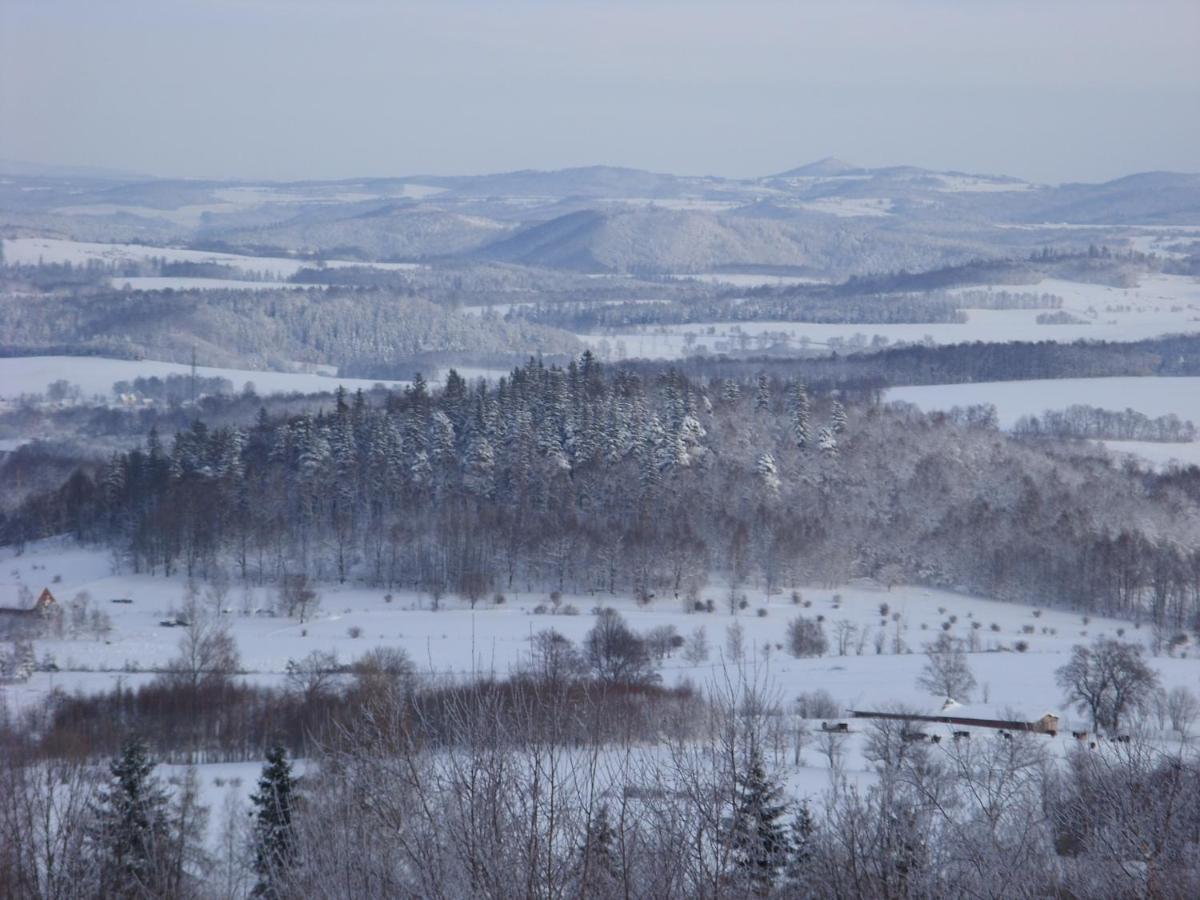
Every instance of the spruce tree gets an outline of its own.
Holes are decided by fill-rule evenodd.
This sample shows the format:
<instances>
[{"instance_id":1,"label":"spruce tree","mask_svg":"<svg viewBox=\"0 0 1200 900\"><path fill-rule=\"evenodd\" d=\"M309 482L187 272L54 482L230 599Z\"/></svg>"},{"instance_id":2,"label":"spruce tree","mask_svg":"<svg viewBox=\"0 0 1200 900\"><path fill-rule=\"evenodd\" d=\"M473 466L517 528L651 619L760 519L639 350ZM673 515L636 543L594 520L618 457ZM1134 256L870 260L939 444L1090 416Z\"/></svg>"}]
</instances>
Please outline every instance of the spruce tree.
<instances>
[{"instance_id":1,"label":"spruce tree","mask_svg":"<svg viewBox=\"0 0 1200 900\"><path fill-rule=\"evenodd\" d=\"M732 840L734 864L756 893L767 894L788 859L789 841L787 830L782 820L787 807L781 800L782 790L766 773L760 750L753 748L750 753L746 770L737 777Z\"/></svg>"},{"instance_id":2,"label":"spruce tree","mask_svg":"<svg viewBox=\"0 0 1200 900\"><path fill-rule=\"evenodd\" d=\"M785 878L788 886L801 893L809 878L811 866L816 852L816 824L807 802L803 802L797 809L790 824L790 838L785 873Z\"/></svg>"},{"instance_id":3,"label":"spruce tree","mask_svg":"<svg viewBox=\"0 0 1200 900\"><path fill-rule=\"evenodd\" d=\"M797 383L794 388L791 406L793 438L797 447L802 450L806 448L810 439L809 430L811 405L805 385L801 383Z\"/></svg>"},{"instance_id":4,"label":"spruce tree","mask_svg":"<svg viewBox=\"0 0 1200 900\"><path fill-rule=\"evenodd\" d=\"M280 877L293 861L295 856L295 833L292 821L295 787L291 764L282 745L275 745L268 751L256 793L250 797L253 805L255 868L258 879L252 896L272 898L278 897Z\"/></svg>"},{"instance_id":5,"label":"spruce tree","mask_svg":"<svg viewBox=\"0 0 1200 900\"><path fill-rule=\"evenodd\" d=\"M769 410L770 406L770 384L768 376L764 373L760 373L757 377L756 385L755 406L755 411L762 412Z\"/></svg>"},{"instance_id":6,"label":"spruce tree","mask_svg":"<svg viewBox=\"0 0 1200 900\"><path fill-rule=\"evenodd\" d=\"M135 740L126 744L110 767L110 785L99 793L99 801L93 809L94 821L91 836L91 843L99 859L99 895L109 897L157 896L165 883L164 858L169 842L168 795L153 773L155 767L144 744Z\"/></svg>"},{"instance_id":7,"label":"spruce tree","mask_svg":"<svg viewBox=\"0 0 1200 900\"><path fill-rule=\"evenodd\" d=\"M834 400L831 405L830 419L832 432L837 436L845 432L847 425L847 413L845 407L840 401Z\"/></svg>"}]
</instances>

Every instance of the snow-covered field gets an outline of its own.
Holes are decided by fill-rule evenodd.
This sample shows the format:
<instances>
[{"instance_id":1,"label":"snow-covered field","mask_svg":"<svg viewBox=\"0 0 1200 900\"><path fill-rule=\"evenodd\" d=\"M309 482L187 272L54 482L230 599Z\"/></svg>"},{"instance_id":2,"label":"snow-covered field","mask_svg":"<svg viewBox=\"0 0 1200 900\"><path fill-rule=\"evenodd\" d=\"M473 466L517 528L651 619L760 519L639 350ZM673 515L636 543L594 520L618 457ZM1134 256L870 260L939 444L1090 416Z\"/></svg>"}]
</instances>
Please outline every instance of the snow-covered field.
<instances>
[{"instance_id":1,"label":"snow-covered field","mask_svg":"<svg viewBox=\"0 0 1200 900\"><path fill-rule=\"evenodd\" d=\"M1186 466L1191 465L1200 466L1200 441L1184 443L1169 443L1142 441L1122 441L1106 440L1101 442L1113 453L1122 456L1127 455L1143 462L1148 462L1158 469L1165 469L1175 464Z\"/></svg>"},{"instance_id":2,"label":"snow-covered field","mask_svg":"<svg viewBox=\"0 0 1200 900\"><path fill-rule=\"evenodd\" d=\"M530 635L550 627L579 643L594 624L594 607L612 605L639 631L669 624L686 636L703 626L713 651L708 662L692 665L677 654L662 665L665 682L705 682L719 675L726 655L727 628L735 622L744 630L745 653L785 699L820 687L846 708L868 708L895 701L930 709L942 701L917 688L915 681L925 659L921 651L949 622L948 633L967 639L973 632L979 642L969 661L980 686L978 697L997 707L1011 706L1032 718L1052 708L1074 723L1074 714L1062 709L1053 674L1073 645L1103 634L1145 641L1150 629L1124 622L1011 604L918 587L897 587L889 591L869 582L833 589L801 588L803 605L794 605L788 592L768 597L752 587L746 591L751 606L734 617L721 602L728 592L716 584L702 595L716 600L717 613L688 613L675 598L661 598L641 608L629 596L564 596L563 604L577 607L578 615L535 614L534 607L548 602L545 592L510 591L502 607L483 601L474 612L459 598L443 598L441 610L432 611L430 598L410 592L396 592L389 603L384 590L355 586L321 585L321 611L309 622L242 614L242 609L269 608L273 598L269 589L233 587L225 603L248 677L278 683L289 658L300 658L317 649L331 651L348 663L376 645L403 647L421 670L433 675L506 672L527 657ZM112 618L113 630L104 641L88 637L38 640L36 657L52 656L61 671L35 674L29 682L4 688L9 700L19 706L44 696L52 688L91 690L147 678L146 670L164 666L176 653L181 631L158 624L180 606L185 588L183 579L111 573L110 553L57 539L36 544L19 557L10 549L0 550L0 606L16 603L19 584L37 592L48 585L64 605L81 590ZM780 647L786 622L796 614L822 616L831 644L829 656L795 660ZM1200 651L1193 647L1186 658L1153 658L1166 685L1183 684L1200 689ZM859 629L844 655L838 655L834 629L843 619ZM112 604L114 598L130 598L130 604ZM1016 642L1027 641L1027 650L1019 653ZM897 636L905 652L894 653Z\"/></svg>"},{"instance_id":3,"label":"snow-covered field","mask_svg":"<svg viewBox=\"0 0 1200 900\"><path fill-rule=\"evenodd\" d=\"M1053 673L1066 662L1071 647L1103 635L1146 642L1150 628L1117 621L915 587L886 589L869 581L832 589L803 588L798 606L787 592L769 597L748 588L749 608L733 616L721 602L728 590L716 584L702 594L717 601L716 613L688 613L676 598L661 598L642 608L630 596L565 596L562 604L577 607L578 614L537 613L534 608L549 603L544 592L510 591L502 607L484 601L474 612L458 598L443 598L441 610L431 610L430 598L402 590L389 599L382 589L321 584L321 608L309 622L244 614L243 610L271 606L270 589L233 587L227 598L227 616L240 651L245 678L262 684L283 685L286 662L322 649L349 663L377 645L404 648L427 678L508 672L528 658L530 636L551 627L579 644L595 622L594 607L613 606L638 631L671 625L684 637L703 627L711 649L709 661L693 664L677 653L660 665L665 684L687 681L707 690L746 673L786 705L805 692L827 691L841 712L832 721L848 721L850 733L826 738L815 720L797 766L788 747L775 748L770 758L794 797L820 798L833 777L825 745L831 743L838 758L838 777L864 786L877 778L864 753L870 722L849 718L849 709L880 709L896 703L929 714L939 714L944 700L916 686L924 662L923 646L942 632L977 641L968 662L978 684L973 713L1033 720L1049 710L1061 715L1059 736L1042 738L1053 756L1063 756L1075 745L1069 730L1089 728L1085 715L1064 707ZM36 640L36 659L53 659L60 671L36 673L26 682L0 686L0 702L15 710L40 702L56 689L85 693L144 684L177 653L181 630L159 625L183 602L183 579L112 573L109 553L58 538L30 546L23 555L0 549L0 605L15 604L20 584L36 592L48 585L64 605L81 591L112 619L112 632L101 640L89 636ZM210 807L207 846L219 848L227 822L243 819L262 764L250 762L196 765L202 803ZM798 614L822 618L831 645L826 656L795 660L781 646L786 621ZM1167 689L1180 684L1200 692L1200 649L1191 644L1179 656L1148 659ZM730 659L730 626L743 629L744 669ZM927 725L943 742L933 753L951 753L953 725ZM857 630L840 654L835 634L843 621ZM184 767L162 766L159 776L177 781ZM971 728L975 741L995 739L992 731ZM640 751L654 757L661 749L649 745ZM1165 731L1158 739L1172 743L1179 738Z\"/></svg>"},{"instance_id":4,"label":"snow-covered field","mask_svg":"<svg viewBox=\"0 0 1200 900\"><path fill-rule=\"evenodd\" d=\"M607 348L610 356L675 359L695 354L746 351L782 344L798 349L822 350L840 342L849 347L867 347L876 341L939 344L976 342L1104 340L1126 342L1158 337L1167 334L1200 332L1200 280L1183 276L1159 275L1145 278L1139 286L1127 289L1049 279L1030 285L1009 285L996 288L962 288L966 290L1001 290L1062 296L1064 310L1084 320L1084 324L1049 325L1036 322L1046 310L1022 309L966 309L966 323L826 324L787 322L721 322L640 327L636 329L576 335L601 353ZM764 276L749 276L762 285ZM723 280L731 276L706 276ZM618 351L618 341L624 348L623 354Z\"/></svg>"},{"instance_id":5,"label":"snow-covered field","mask_svg":"<svg viewBox=\"0 0 1200 900\"><path fill-rule=\"evenodd\" d=\"M50 383L62 379L79 386L86 397L98 395L109 398L114 382L142 377L190 374L190 367L184 364L149 360L128 360L99 357L37 356L0 358L0 400L12 400L24 394L44 393ZM378 381L348 378L311 373L292 373L197 366L197 374L206 377L222 377L231 380L235 390L240 391L247 382L252 382L258 394L334 391L340 383L350 392L360 387L367 390Z\"/></svg>"},{"instance_id":6,"label":"snow-covered field","mask_svg":"<svg viewBox=\"0 0 1200 900\"><path fill-rule=\"evenodd\" d=\"M779 287L800 284L811 284L824 283L822 279L801 276L721 272L690 274L677 274L669 277L681 280L692 280L722 285L729 285L737 287L752 288L763 286Z\"/></svg>"},{"instance_id":7,"label":"snow-covered field","mask_svg":"<svg viewBox=\"0 0 1200 900\"><path fill-rule=\"evenodd\" d=\"M885 198L830 197L796 204L806 210L843 218L852 217L884 217L892 215L892 200Z\"/></svg>"},{"instance_id":8,"label":"snow-covered field","mask_svg":"<svg viewBox=\"0 0 1200 900\"><path fill-rule=\"evenodd\" d=\"M1021 416L1040 415L1047 410L1060 410L1077 403L1112 410L1132 409L1152 418L1174 413L1182 419L1200 424L1200 377L1112 377L966 383L962 384L897 387L886 391L886 400L909 402L928 410L987 403L995 405L1001 428L1011 428Z\"/></svg>"},{"instance_id":9,"label":"snow-covered field","mask_svg":"<svg viewBox=\"0 0 1200 900\"><path fill-rule=\"evenodd\" d=\"M131 260L140 261L157 258L168 261L219 264L264 274L276 279L286 279L302 269L321 265L315 261L296 258L253 256L134 244L111 244L38 237L7 239L3 241L4 260L10 264L67 263L82 265L93 259L109 263ZM324 261L324 267L367 266L380 269L397 270L419 268L421 264L369 262L345 260Z\"/></svg>"},{"instance_id":10,"label":"snow-covered field","mask_svg":"<svg viewBox=\"0 0 1200 900\"><path fill-rule=\"evenodd\" d=\"M138 291L173 290L269 290L273 289L290 290L323 289L323 285L300 284L284 282L266 281L250 281L226 279L187 277L144 276L140 277L115 278L110 281L115 288Z\"/></svg>"}]
</instances>

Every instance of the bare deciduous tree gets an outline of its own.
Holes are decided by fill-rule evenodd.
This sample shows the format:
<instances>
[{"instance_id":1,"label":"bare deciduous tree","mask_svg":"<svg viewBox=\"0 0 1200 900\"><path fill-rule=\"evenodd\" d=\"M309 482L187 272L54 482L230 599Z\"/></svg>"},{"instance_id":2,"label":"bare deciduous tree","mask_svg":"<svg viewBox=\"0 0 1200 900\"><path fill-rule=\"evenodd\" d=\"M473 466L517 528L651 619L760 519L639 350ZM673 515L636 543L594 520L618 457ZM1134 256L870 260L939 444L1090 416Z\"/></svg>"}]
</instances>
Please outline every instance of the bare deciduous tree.
<instances>
[{"instance_id":1,"label":"bare deciduous tree","mask_svg":"<svg viewBox=\"0 0 1200 900\"><path fill-rule=\"evenodd\" d=\"M917 685L937 696L967 702L977 683L972 673L960 640L942 632L937 639L926 647L927 662L917 680Z\"/></svg>"},{"instance_id":2,"label":"bare deciduous tree","mask_svg":"<svg viewBox=\"0 0 1200 900\"><path fill-rule=\"evenodd\" d=\"M1056 680L1065 693L1067 702L1090 714L1094 727L1116 732L1120 727L1121 717L1130 710L1143 708L1152 697L1158 685L1158 675L1143 660L1141 646L1100 636L1090 647L1075 645L1069 663L1056 670Z\"/></svg>"}]
</instances>

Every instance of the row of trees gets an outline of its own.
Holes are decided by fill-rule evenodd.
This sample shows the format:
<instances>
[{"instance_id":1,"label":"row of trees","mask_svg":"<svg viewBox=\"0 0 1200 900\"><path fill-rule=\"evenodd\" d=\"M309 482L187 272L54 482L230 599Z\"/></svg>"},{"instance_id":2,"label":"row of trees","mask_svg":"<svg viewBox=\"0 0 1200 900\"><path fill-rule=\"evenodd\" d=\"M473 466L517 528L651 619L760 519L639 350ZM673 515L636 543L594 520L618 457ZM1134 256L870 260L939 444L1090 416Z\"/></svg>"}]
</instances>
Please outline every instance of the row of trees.
<instances>
[{"instance_id":1,"label":"row of trees","mask_svg":"<svg viewBox=\"0 0 1200 900\"><path fill-rule=\"evenodd\" d=\"M1134 440L1164 442L1188 442L1196 440L1197 432L1193 422L1183 420L1173 413L1153 418L1129 408L1122 411L1105 409L1087 405L1073 405L1064 410L1044 412L1041 416L1022 416L1015 425L1012 433L1019 437L1030 438Z\"/></svg>"}]
</instances>

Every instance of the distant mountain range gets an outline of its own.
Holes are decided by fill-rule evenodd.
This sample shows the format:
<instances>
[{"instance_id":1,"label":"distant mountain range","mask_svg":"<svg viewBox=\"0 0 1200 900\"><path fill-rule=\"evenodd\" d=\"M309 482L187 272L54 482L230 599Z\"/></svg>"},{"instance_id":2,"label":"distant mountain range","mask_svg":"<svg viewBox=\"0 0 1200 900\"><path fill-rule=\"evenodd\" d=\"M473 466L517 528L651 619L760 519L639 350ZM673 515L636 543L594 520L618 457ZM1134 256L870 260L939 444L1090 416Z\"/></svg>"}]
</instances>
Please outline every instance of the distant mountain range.
<instances>
[{"instance_id":1,"label":"distant mountain range","mask_svg":"<svg viewBox=\"0 0 1200 900\"><path fill-rule=\"evenodd\" d=\"M1200 226L1200 175L1159 172L1138 174L1099 184L1038 185L1007 176L937 171L908 166L865 168L832 157L772 175L749 179L678 175L607 166L463 176L422 175L328 181L254 182L146 178L122 173L5 164L0 182L0 226L7 234L41 233L95 240L220 244L245 250L300 251L395 260L484 259L589 272L698 272L724 267L771 266L830 276L950 264L977 257L1009 255L1047 244L1076 246L1099 240L1121 246L1135 227Z\"/></svg>"}]
</instances>

